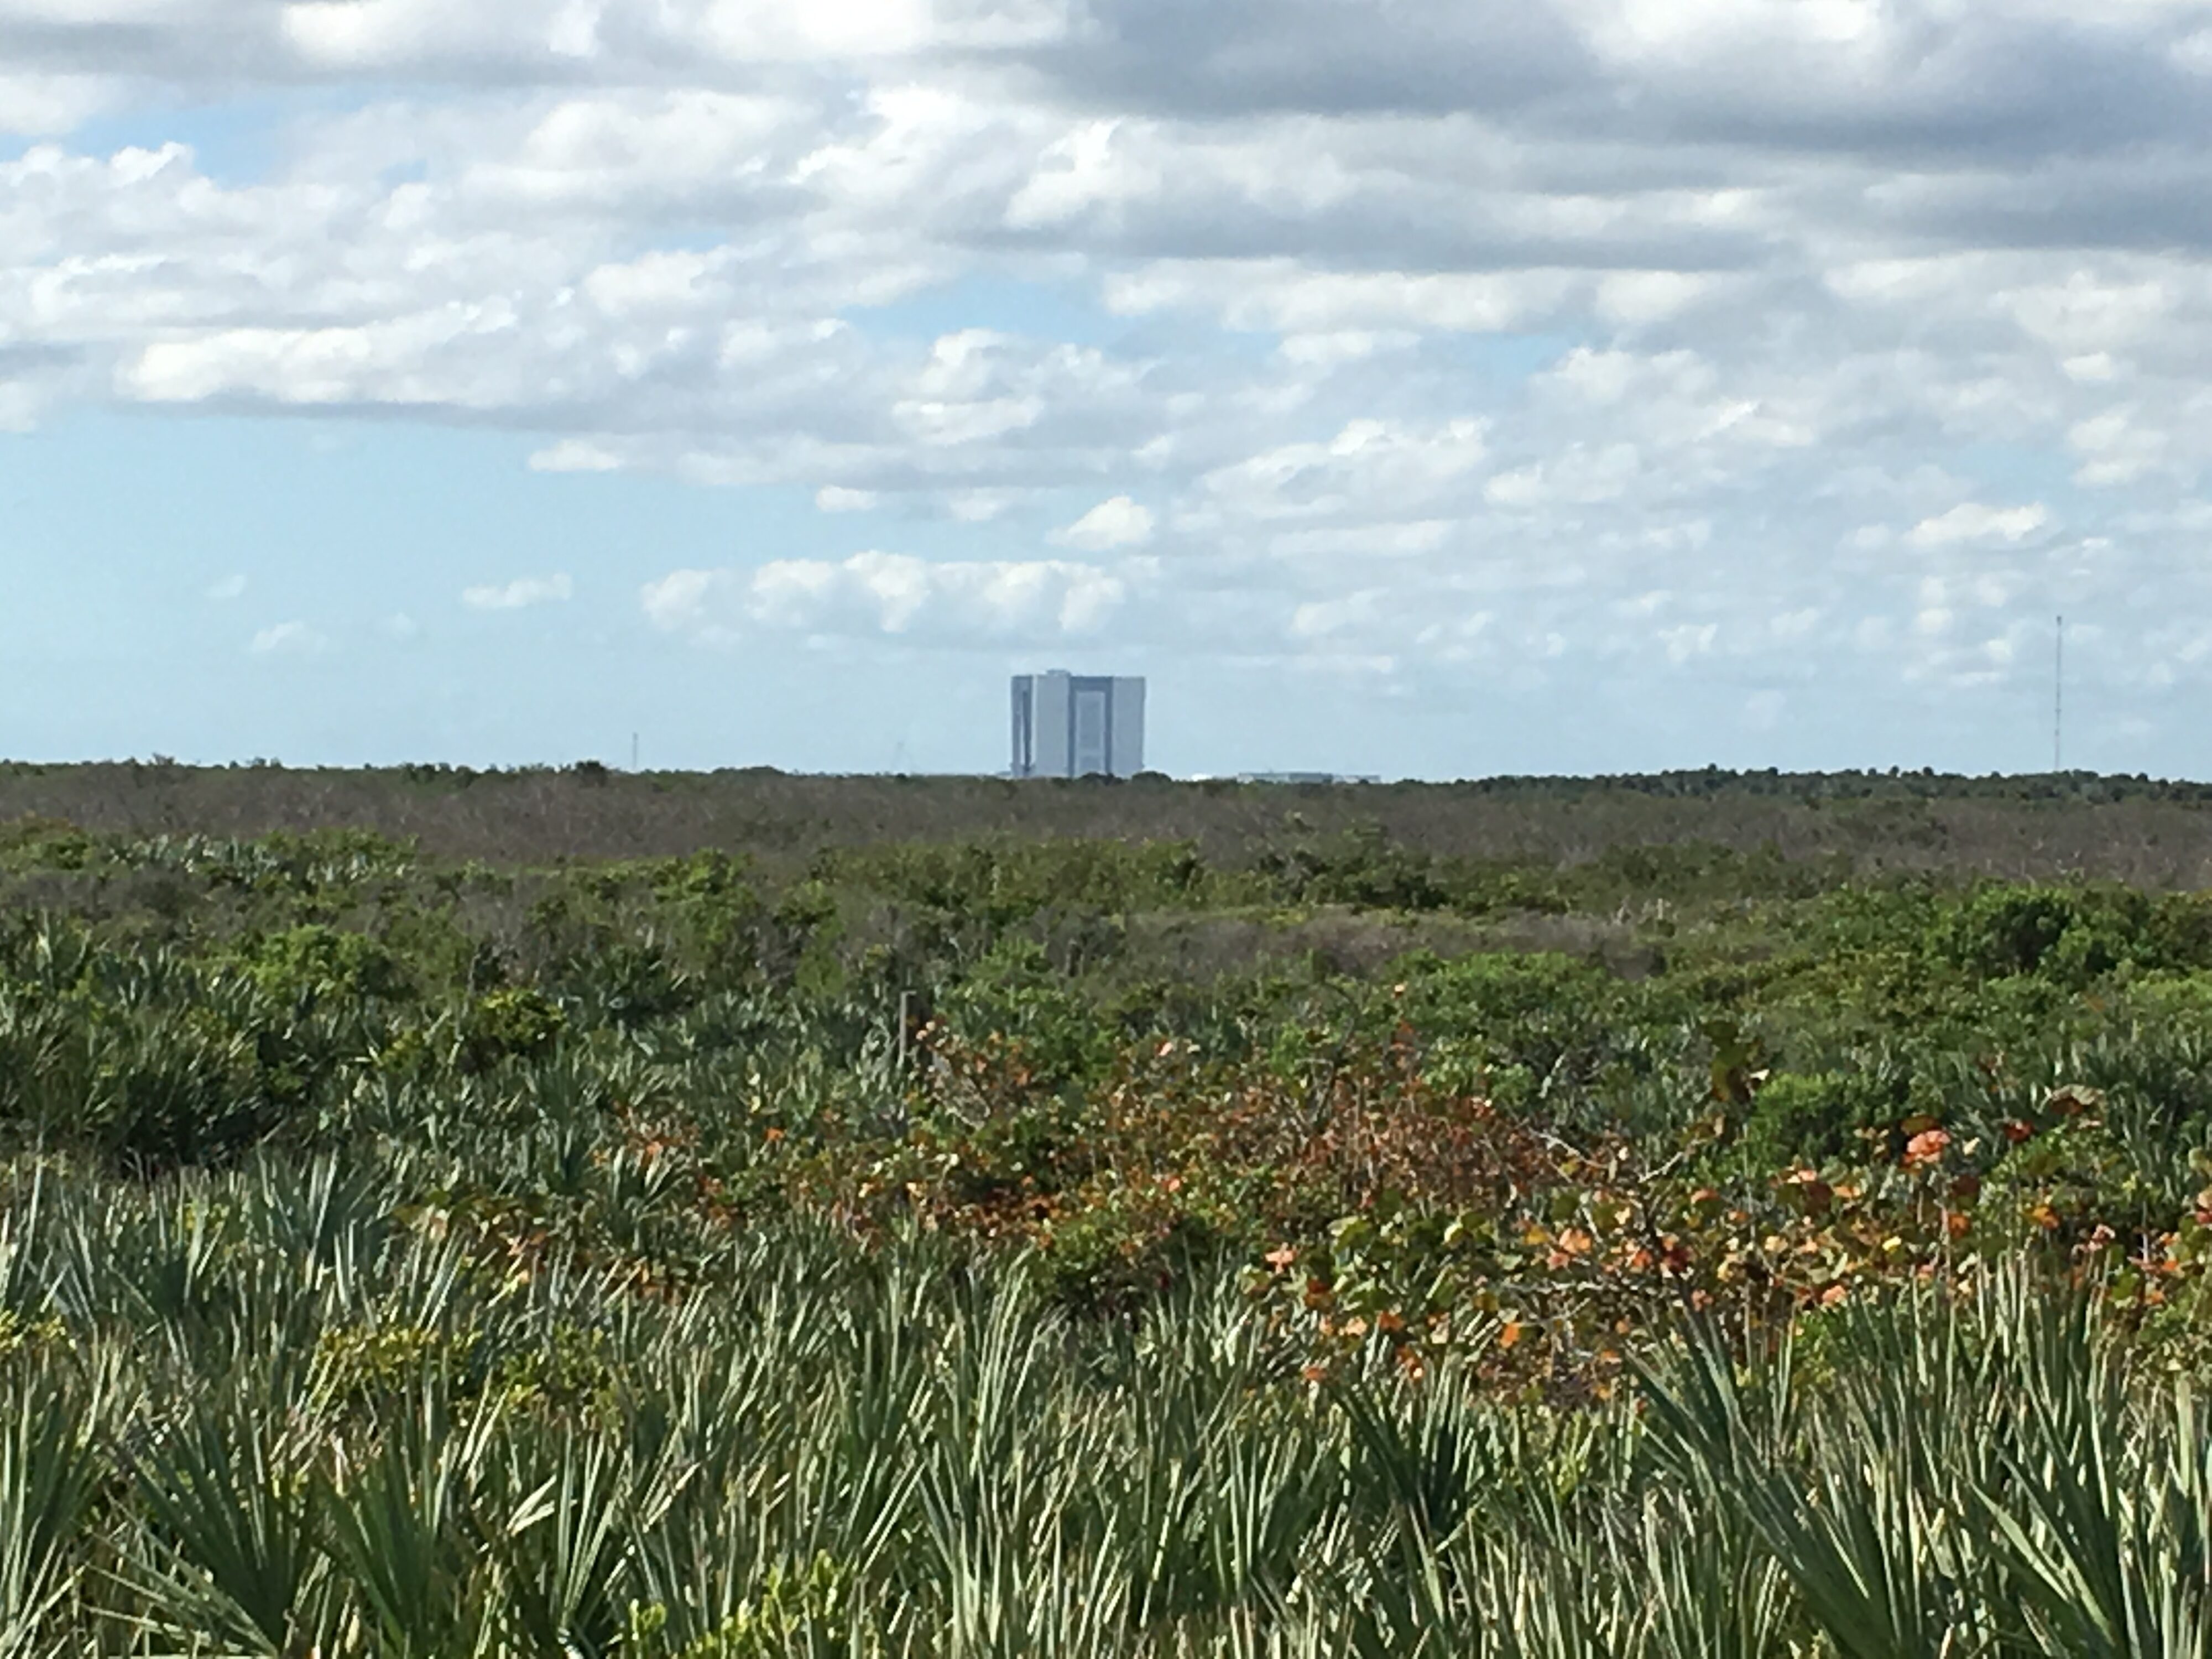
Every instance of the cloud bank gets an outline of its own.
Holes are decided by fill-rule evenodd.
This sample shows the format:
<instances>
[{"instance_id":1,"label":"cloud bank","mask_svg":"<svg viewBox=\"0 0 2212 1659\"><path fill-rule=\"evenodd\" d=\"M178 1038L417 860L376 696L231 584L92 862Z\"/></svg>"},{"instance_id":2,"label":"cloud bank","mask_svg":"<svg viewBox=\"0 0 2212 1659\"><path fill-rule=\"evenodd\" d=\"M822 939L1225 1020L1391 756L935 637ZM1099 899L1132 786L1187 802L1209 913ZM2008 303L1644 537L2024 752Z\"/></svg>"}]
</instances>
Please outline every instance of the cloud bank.
<instances>
[{"instance_id":1,"label":"cloud bank","mask_svg":"<svg viewBox=\"0 0 2212 1659\"><path fill-rule=\"evenodd\" d=\"M0 425L92 404L422 418L532 434L535 467L803 489L822 511L974 526L975 556L927 560L899 550L673 570L639 596L651 625L710 645L761 633L1042 649L1070 641L1353 672L1401 686L1723 684L1756 729L1820 696L1967 694L2022 683L2051 612L2099 615L2078 659L2117 707L2154 708L2212 676L2212 571L2199 553L2212 434L2212 276L2202 202L2212 53L2209 0L1970 5L1960 0L1459 0L1415 8L1376 0L0 0ZM264 99L290 109L258 167L226 169L179 143L101 143L101 118ZM466 605L502 610L568 596L560 576L468 589Z\"/></svg>"}]
</instances>

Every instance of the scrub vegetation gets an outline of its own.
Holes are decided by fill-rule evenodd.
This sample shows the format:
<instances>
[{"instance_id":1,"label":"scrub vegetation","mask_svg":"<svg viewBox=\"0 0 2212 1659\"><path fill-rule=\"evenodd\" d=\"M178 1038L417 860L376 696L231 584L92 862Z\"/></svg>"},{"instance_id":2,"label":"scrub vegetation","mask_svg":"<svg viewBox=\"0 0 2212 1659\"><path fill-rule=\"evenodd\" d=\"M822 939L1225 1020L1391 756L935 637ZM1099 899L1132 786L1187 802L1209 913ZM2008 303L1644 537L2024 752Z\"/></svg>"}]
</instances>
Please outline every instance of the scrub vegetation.
<instances>
[{"instance_id":1,"label":"scrub vegetation","mask_svg":"<svg viewBox=\"0 0 2212 1659\"><path fill-rule=\"evenodd\" d=\"M2200 894L2212 801L2142 781L1728 777L1370 789L533 775L201 773L168 766L9 772L1 792L0 982L0 1656L1185 1655L1844 1656L2212 1655L2212 896Z\"/></svg>"}]
</instances>

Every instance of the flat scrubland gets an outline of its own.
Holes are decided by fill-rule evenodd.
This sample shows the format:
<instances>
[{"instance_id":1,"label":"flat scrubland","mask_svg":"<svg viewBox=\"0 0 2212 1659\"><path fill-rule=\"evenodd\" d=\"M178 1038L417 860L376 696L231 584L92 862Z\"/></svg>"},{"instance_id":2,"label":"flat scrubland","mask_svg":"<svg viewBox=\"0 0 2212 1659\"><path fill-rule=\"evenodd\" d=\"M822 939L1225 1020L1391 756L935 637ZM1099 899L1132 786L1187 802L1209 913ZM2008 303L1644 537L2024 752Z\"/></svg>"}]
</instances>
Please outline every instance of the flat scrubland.
<instances>
[{"instance_id":1,"label":"flat scrubland","mask_svg":"<svg viewBox=\"0 0 2212 1659\"><path fill-rule=\"evenodd\" d=\"M1620 846L1689 843L1799 859L1841 855L1878 866L2037 878L2083 874L2165 888L2212 882L2212 785L2087 775L1974 779L1917 773L1798 775L1704 771L1605 779L1535 778L1337 787L1175 782L1151 774L1135 781L1013 781L984 778L797 775L767 770L625 775L595 764L483 772L440 766L365 770L293 769L270 764L197 769L161 761L50 767L0 763L0 821L50 816L97 832L242 837L320 830L365 830L410 841L428 857L512 862L680 856L717 848L780 862L831 848L1011 836L1190 842L1213 861L1237 862L1299 823L1321 836L1369 828L1409 851L1441 857L1575 863Z\"/></svg>"},{"instance_id":2,"label":"flat scrubland","mask_svg":"<svg viewBox=\"0 0 2212 1659\"><path fill-rule=\"evenodd\" d=\"M0 1656L1148 1655L1965 1656L2211 1654L2212 790L2137 779L1732 775L1332 787L532 772L199 770L167 763L0 771Z\"/></svg>"}]
</instances>

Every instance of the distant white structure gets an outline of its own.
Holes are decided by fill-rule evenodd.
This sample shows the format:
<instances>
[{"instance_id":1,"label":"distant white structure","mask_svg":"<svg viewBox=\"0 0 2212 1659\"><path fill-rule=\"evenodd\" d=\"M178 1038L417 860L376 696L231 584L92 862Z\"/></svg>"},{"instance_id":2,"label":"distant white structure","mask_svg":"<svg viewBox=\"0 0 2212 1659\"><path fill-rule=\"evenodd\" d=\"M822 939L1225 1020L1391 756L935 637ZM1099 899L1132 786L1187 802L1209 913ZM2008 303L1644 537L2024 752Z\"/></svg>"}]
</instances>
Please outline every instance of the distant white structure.
<instances>
[{"instance_id":1,"label":"distant white structure","mask_svg":"<svg viewBox=\"0 0 2212 1659\"><path fill-rule=\"evenodd\" d=\"M1098 775L1129 778L1144 769L1145 680L1139 677L1075 676L1061 670L1014 677L1012 682L1012 777L1075 777Z\"/></svg>"}]
</instances>

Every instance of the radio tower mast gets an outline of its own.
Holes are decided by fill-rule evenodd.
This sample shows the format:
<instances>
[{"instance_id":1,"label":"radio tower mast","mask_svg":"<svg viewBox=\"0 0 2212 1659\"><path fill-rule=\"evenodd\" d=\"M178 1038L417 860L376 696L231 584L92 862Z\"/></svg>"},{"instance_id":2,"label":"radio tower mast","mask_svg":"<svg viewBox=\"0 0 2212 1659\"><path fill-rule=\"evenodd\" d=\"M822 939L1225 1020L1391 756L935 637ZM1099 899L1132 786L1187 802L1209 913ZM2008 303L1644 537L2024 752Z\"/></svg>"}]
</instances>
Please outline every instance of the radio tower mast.
<instances>
[{"instance_id":1,"label":"radio tower mast","mask_svg":"<svg viewBox=\"0 0 2212 1659\"><path fill-rule=\"evenodd\" d=\"M2056 618L2054 652L2053 763L2054 775L2063 770L2063 638L2064 619L2063 614Z\"/></svg>"}]
</instances>

